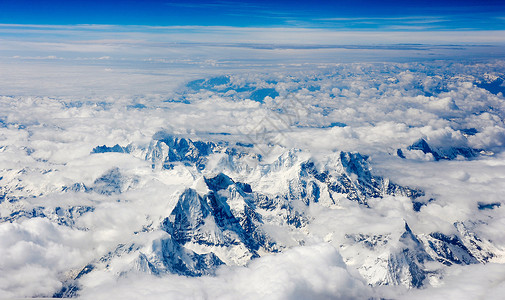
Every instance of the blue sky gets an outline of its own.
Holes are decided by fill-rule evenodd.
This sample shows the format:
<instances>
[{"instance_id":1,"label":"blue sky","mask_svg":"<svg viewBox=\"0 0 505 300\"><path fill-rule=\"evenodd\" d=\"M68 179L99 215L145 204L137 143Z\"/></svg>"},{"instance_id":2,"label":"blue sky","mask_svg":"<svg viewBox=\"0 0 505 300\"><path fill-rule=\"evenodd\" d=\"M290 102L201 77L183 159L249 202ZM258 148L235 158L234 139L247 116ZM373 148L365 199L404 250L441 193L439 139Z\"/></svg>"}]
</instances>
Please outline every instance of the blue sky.
<instances>
[{"instance_id":1,"label":"blue sky","mask_svg":"<svg viewBox=\"0 0 505 300\"><path fill-rule=\"evenodd\" d=\"M262 0L252 1L179 1L172 0L158 1L135 1L131 0L117 1L65 1L51 0L43 1L21 0L0 0L0 24L50 24L59 25L82 24L147 25L154 26L175 26L180 25L254 27L307 27L330 28L346 30L505 30L505 1L494 0L488 1L464 0L437 1L433 0L413 1L399 1L389 0L377 1L365 0L343 1L327 1L313 0L309 1L283 0L266 1Z\"/></svg>"}]
</instances>

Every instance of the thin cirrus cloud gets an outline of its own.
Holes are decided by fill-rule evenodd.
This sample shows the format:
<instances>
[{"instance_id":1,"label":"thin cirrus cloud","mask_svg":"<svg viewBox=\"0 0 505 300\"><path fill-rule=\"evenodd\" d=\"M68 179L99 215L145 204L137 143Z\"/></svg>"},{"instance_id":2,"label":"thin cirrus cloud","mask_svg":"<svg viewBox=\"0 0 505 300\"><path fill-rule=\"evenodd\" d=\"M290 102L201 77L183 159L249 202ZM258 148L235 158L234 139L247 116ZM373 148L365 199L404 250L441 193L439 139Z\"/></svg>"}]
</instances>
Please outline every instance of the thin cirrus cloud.
<instances>
[{"instance_id":1,"label":"thin cirrus cloud","mask_svg":"<svg viewBox=\"0 0 505 300\"><path fill-rule=\"evenodd\" d=\"M324 18L315 20L318 21L329 26L351 29L352 28L374 28L384 30L413 30L417 31L424 30L430 30L443 29L445 24L451 21L449 18L437 16L403 16L399 17L346 17Z\"/></svg>"},{"instance_id":2,"label":"thin cirrus cloud","mask_svg":"<svg viewBox=\"0 0 505 300\"><path fill-rule=\"evenodd\" d=\"M112 43L118 40L128 40L153 43L160 42L254 43L328 44L340 45L345 44L370 44L411 43L453 43L457 44L468 43L500 43L505 41L504 35L500 35L501 30L472 31L443 31L431 32L430 27L437 22L445 22L438 18L427 19L410 18L386 18L382 19L370 18L341 18L333 20L340 22L353 22L372 23L376 20L401 21L405 23L382 25L397 29L397 33L384 30L366 30L358 31L329 28L299 28L278 26L266 28L262 27L210 26L156 26L134 25L38 25L0 24L0 38L7 43L15 41L81 41L108 40ZM419 29L414 32L409 32L411 28Z\"/></svg>"},{"instance_id":3,"label":"thin cirrus cloud","mask_svg":"<svg viewBox=\"0 0 505 300\"><path fill-rule=\"evenodd\" d=\"M486 29L491 30L498 30L503 29L505 22L500 17L477 13L472 15L466 13L462 14L449 14L434 16L427 15L421 16L406 15L402 16L386 17L377 16L369 17L341 17L321 18L314 20L323 26L349 30L368 30L372 29L390 31L400 30L411 31L433 31L462 30L466 31L471 30L476 30L478 31Z\"/></svg>"}]
</instances>

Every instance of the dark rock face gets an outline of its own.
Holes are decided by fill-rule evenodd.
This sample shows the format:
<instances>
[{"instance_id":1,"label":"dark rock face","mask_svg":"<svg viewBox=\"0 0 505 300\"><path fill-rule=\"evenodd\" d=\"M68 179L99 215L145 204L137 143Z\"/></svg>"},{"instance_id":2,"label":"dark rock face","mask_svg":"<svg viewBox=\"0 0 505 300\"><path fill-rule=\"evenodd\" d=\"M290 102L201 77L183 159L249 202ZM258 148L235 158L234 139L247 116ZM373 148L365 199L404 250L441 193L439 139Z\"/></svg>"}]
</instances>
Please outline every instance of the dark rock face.
<instances>
[{"instance_id":1,"label":"dark rock face","mask_svg":"<svg viewBox=\"0 0 505 300\"><path fill-rule=\"evenodd\" d=\"M402 259L406 262L411 278L411 286L418 288L422 286L423 282L426 278L427 273L424 269L424 262L432 260L430 256L426 252L422 244L414 233L412 232L407 223L405 223L405 231L400 238L400 242L406 247L402 251ZM400 281L401 280L400 276L396 275Z\"/></svg>"},{"instance_id":2,"label":"dark rock face","mask_svg":"<svg viewBox=\"0 0 505 300\"><path fill-rule=\"evenodd\" d=\"M233 180L229 177L221 173L216 176L212 178L204 178L205 182L210 190L217 192L219 190L225 189L229 186L233 184L234 184Z\"/></svg>"},{"instance_id":3,"label":"dark rock face","mask_svg":"<svg viewBox=\"0 0 505 300\"><path fill-rule=\"evenodd\" d=\"M255 252L261 248L267 251L275 251L275 245L265 233L261 231L260 227L262 223L261 217L256 211L255 198L249 185L236 183L226 175L221 173L214 177L204 179L211 191L205 195L199 195L194 189L187 189L182 193L176 206L169 217L165 218L162 223L162 229L169 233L175 241L182 244L189 242L211 246L225 247L231 245L242 245L249 250L253 257L259 256ZM229 206L233 202L233 208Z\"/></svg>"},{"instance_id":4,"label":"dark rock face","mask_svg":"<svg viewBox=\"0 0 505 300\"><path fill-rule=\"evenodd\" d=\"M488 203L479 202L478 205L478 209L481 210L491 210L496 208L501 207L501 203L498 202Z\"/></svg>"},{"instance_id":5,"label":"dark rock face","mask_svg":"<svg viewBox=\"0 0 505 300\"><path fill-rule=\"evenodd\" d=\"M375 247L385 246L389 241L389 236L377 235L355 234L346 234L345 237L350 240L354 243L360 243L364 245L366 249L373 250L377 248Z\"/></svg>"},{"instance_id":6,"label":"dark rock face","mask_svg":"<svg viewBox=\"0 0 505 300\"><path fill-rule=\"evenodd\" d=\"M489 241L485 241L481 239L474 233L469 231L466 225L460 222L454 223L457 233L449 236L438 232L431 233L423 238L426 247L429 251L432 258L446 265L458 264L469 265L467 264L486 263L496 255L492 252L495 250Z\"/></svg>"},{"instance_id":7,"label":"dark rock face","mask_svg":"<svg viewBox=\"0 0 505 300\"><path fill-rule=\"evenodd\" d=\"M148 264L153 274L159 274L163 272L168 273L166 272L189 276L199 276L212 274L217 267L223 263L217 256L212 253L206 254L197 254L194 252L186 249L172 239L165 239L160 241L159 245L160 247L159 252L161 255L162 269L156 267L152 264Z\"/></svg>"},{"instance_id":8,"label":"dark rock face","mask_svg":"<svg viewBox=\"0 0 505 300\"><path fill-rule=\"evenodd\" d=\"M159 132L154 135L153 140L147 151L145 159L152 162L153 169L156 166L161 166L162 168L169 169L173 167L173 162L180 162L194 165L201 170L205 168L206 158L218 146L212 142L193 141L189 139L174 137L163 132Z\"/></svg>"},{"instance_id":9,"label":"dark rock face","mask_svg":"<svg viewBox=\"0 0 505 300\"><path fill-rule=\"evenodd\" d=\"M329 175L327 171L319 172L315 167L314 163L309 161L301 165L301 177L307 177L324 184L328 186L328 189L337 193L345 194L349 200L356 201L361 204L367 205L367 199L374 198L381 198L387 195L397 195L406 196L414 200L425 195L421 190L400 186L391 182L387 179L377 176L372 175L367 157L356 153L340 152L340 159L344 172L336 177ZM312 188L312 196L317 203L319 193L317 188ZM302 181L301 186L306 187L306 183Z\"/></svg>"},{"instance_id":10,"label":"dark rock face","mask_svg":"<svg viewBox=\"0 0 505 300\"><path fill-rule=\"evenodd\" d=\"M433 151L428 144L424 139L420 139L412 144L412 145L406 148L409 150L420 150L424 152L422 153L434 153ZM438 155L434 158L437 159Z\"/></svg>"},{"instance_id":11,"label":"dark rock face","mask_svg":"<svg viewBox=\"0 0 505 300\"><path fill-rule=\"evenodd\" d=\"M413 288L421 288L429 272L425 270L424 263L433 260L424 249L423 245L416 235L411 230L405 222L405 229L396 241L391 234L379 235L357 234L347 234L346 237L351 245L360 245L376 254L377 258L372 264L368 263L358 267L363 276L373 285L402 285ZM377 272L381 267L386 269Z\"/></svg>"},{"instance_id":12,"label":"dark rock face","mask_svg":"<svg viewBox=\"0 0 505 300\"><path fill-rule=\"evenodd\" d=\"M494 257L493 251L496 250L489 242L481 239L468 230L467 226L462 223L454 223L457 233L452 235L446 235L438 232L434 232L427 235L416 235L405 222L405 230L396 241L391 234L376 235L360 234L346 234L345 236L348 241L347 245L354 247L361 244L362 248L356 249L366 249L373 253L374 260L358 266L360 272L371 285L402 285L414 288L420 288L433 271L425 267L426 262L436 261L448 266L455 264L466 265L470 264L485 263Z\"/></svg>"},{"instance_id":13,"label":"dark rock face","mask_svg":"<svg viewBox=\"0 0 505 300\"><path fill-rule=\"evenodd\" d=\"M119 168L112 168L94 181L93 186L88 189L85 187L83 188L87 191L92 191L101 194L106 195L119 194L123 192L136 185L138 181L136 178L130 178L122 174Z\"/></svg>"},{"instance_id":14,"label":"dark rock face","mask_svg":"<svg viewBox=\"0 0 505 300\"><path fill-rule=\"evenodd\" d=\"M130 153L132 149L132 146L130 145L123 147L118 144L115 145L110 147L109 147L105 145L101 146L98 146L93 149L91 153L112 153L110 152L117 153Z\"/></svg>"},{"instance_id":15,"label":"dark rock face","mask_svg":"<svg viewBox=\"0 0 505 300\"><path fill-rule=\"evenodd\" d=\"M78 218L86 213L94 211L94 207L90 206L80 206L62 207L48 208L40 206L35 207L31 209L17 210L8 215L4 217L0 217L0 222L13 222L19 219L28 218L34 218L38 217L43 218L47 218L56 223L60 225L70 226L74 226L77 219Z\"/></svg>"},{"instance_id":16,"label":"dark rock face","mask_svg":"<svg viewBox=\"0 0 505 300\"><path fill-rule=\"evenodd\" d=\"M72 298L77 297L80 295L78 293L80 289L80 286L75 282L71 282L73 283L65 283L63 287L57 292L52 295L53 298Z\"/></svg>"},{"instance_id":17,"label":"dark rock face","mask_svg":"<svg viewBox=\"0 0 505 300\"><path fill-rule=\"evenodd\" d=\"M451 160L455 159L459 156L469 159L473 158L479 155L480 150L467 147L454 147L436 148L429 145L425 139L419 139L411 145L404 149L407 151L415 150L419 150L426 154L431 154L435 161L444 160ZM404 150L401 149L397 149L397 156L401 158L406 158ZM473 131L469 130L468 132L472 133Z\"/></svg>"},{"instance_id":18,"label":"dark rock face","mask_svg":"<svg viewBox=\"0 0 505 300\"><path fill-rule=\"evenodd\" d=\"M122 176L118 168L113 168L99 178L95 180L92 190L98 193L108 195L121 193L122 183Z\"/></svg>"},{"instance_id":19,"label":"dark rock face","mask_svg":"<svg viewBox=\"0 0 505 300\"><path fill-rule=\"evenodd\" d=\"M330 165L320 166L312 159L300 161L295 151L289 151L276 162L264 167L267 172L283 172L283 168L291 168L287 191L271 194L264 194L254 189L250 184L233 179L222 171L204 176L203 181L207 187L203 193L189 187L183 190L168 215L148 226L164 235L153 240L152 247L134 244L121 244L99 259L88 264L74 277L65 282L63 288L53 297L75 297L79 290L79 278L96 269L109 269L113 261L124 256L135 257L130 270L158 275L169 273L191 276L213 274L217 267L239 257L244 264L264 253L281 251L284 247L265 232L265 225L274 223L294 229L306 226L311 220L306 208L315 203L330 206L336 204L334 196L359 203L363 209L369 209L369 199L391 195L411 198L413 210L417 212L424 206L435 200L426 196L422 190L401 186L391 182L386 178L374 174L367 156L358 153L342 152L334 153ZM367 251L377 259L373 262L365 262L356 268L371 285L402 285L412 288L421 288L432 272L425 267L425 263L435 261L445 265L485 263L494 257L494 249L488 241L481 239L463 223L454 224L457 233L452 235L435 232L428 234L415 234L405 222L405 229L395 233L375 235L371 234L355 233L345 235L346 243L361 251ZM245 155L241 150L222 144L175 137L163 132L158 132L149 146L142 150L130 145L126 147L116 145L112 147L100 146L93 149L93 153L116 152L139 156L152 163L153 168L160 170L173 168L177 164L189 167L196 174L208 174L200 171L205 168L210 155L218 153L224 157L223 161L231 165L230 170L246 170L232 166ZM138 184L138 179L127 175L118 168L112 168L100 176L91 184L76 183L62 188L63 193L95 193L105 196L117 197ZM61 224L72 226L75 219L95 208L77 206L69 208L58 207L50 211L42 207L14 213L2 221L10 221L23 217L49 217ZM475 154L472 149L447 151L433 148L422 138L404 151L419 150L433 155L435 159L452 159L459 155L470 157ZM491 210L501 204L479 204L479 210ZM398 156L405 157L403 151L399 149Z\"/></svg>"},{"instance_id":20,"label":"dark rock face","mask_svg":"<svg viewBox=\"0 0 505 300\"><path fill-rule=\"evenodd\" d=\"M74 183L73 185L69 186L64 186L62 189L62 191L67 192L71 191L74 192L89 192L90 190L84 183L80 183Z\"/></svg>"},{"instance_id":21,"label":"dark rock face","mask_svg":"<svg viewBox=\"0 0 505 300\"><path fill-rule=\"evenodd\" d=\"M434 250L437 255L436 259L441 262L447 265L458 264L471 264L479 262L475 259L457 236L449 236L436 232L435 232L428 235L432 238L428 240L429 247Z\"/></svg>"},{"instance_id":22,"label":"dark rock face","mask_svg":"<svg viewBox=\"0 0 505 300\"><path fill-rule=\"evenodd\" d=\"M205 223L205 218L211 214L211 209L206 201L192 189L187 189L180 197L176 206L169 217L164 220L162 224L163 229L172 235L173 239L180 243L184 243L196 239L199 241L204 242L203 240L199 239L199 234L195 231Z\"/></svg>"},{"instance_id":23,"label":"dark rock face","mask_svg":"<svg viewBox=\"0 0 505 300\"><path fill-rule=\"evenodd\" d=\"M122 173L120 169L116 167L111 169L107 171L95 180L91 186L87 186L81 182L77 182L70 186L66 186L62 187L62 192L87 192L85 193L95 192L99 194L110 196L111 195L117 195L122 193L133 187L138 183L138 179L135 177L129 177Z\"/></svg>"}]
</instances>

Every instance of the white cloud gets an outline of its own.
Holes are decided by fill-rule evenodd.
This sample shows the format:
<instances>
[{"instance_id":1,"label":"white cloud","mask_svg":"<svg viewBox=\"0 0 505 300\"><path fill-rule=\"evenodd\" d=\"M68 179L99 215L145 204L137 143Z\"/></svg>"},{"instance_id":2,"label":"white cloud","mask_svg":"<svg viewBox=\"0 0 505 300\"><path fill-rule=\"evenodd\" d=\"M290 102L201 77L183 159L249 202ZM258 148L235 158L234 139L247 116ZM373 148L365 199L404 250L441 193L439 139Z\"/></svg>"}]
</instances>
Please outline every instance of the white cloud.
<instances>
[{"instance_id":1,"label":"white cloud","mask_svg":"<svg viewBox=\"0 0 505 300\"><path fill-rule=\"evenodd\" d=\"M470 220L481 239L491 239L497 247L505 246L503 207L487 210L478 210L478 202L503 203L505 112L503 97L477 87L472 82L487 72L501 74L504 61L481 64L428 61L421 63L367 63L362 61L411 60L412 56L444 58L459 51L428 46L426 50L342 48L293 49L299 39L306 45L319 43L360 44L411 42L419 39L426 43L479 42L504 42L501 32L406 33L336 32L314 29L273 28L267 32L262 28L245 29L214 27L154 28L105 26L49 27L31 26L35 32L64 31L55 41L40 43L28 40L2 42L2 53L10 54L0 60L0 91L0 157L2 190L20 198L18 202L1 201L0 217L9 216L11 212L42 206L46 209L84 205L94 206L95 210L77 219L75 228L54 225L47 219L22 219L0 224L0 289L10 297L49 295L59 288L69 269L77 270L121 243L145 242L139 233L148 222L155 227L172 210L178 191L191 185L202 175L183 166L161 172L153 171L143 159L119 153L90 155L92 148L101 145L148 145L153 134L163 128L173 133L217 140L247 143L260 124L269 134L258 141L279 143L288 148L301 148L305 158L312 157L333 167L331 157L336 150L357 151L370 155L374 174L381 174L402 185L420 188L435 199L415 213L407 197L390 197L369 200L370 208L364 208L340 195L337 209L313 205L308 209L313 218L306 232L293 232L272 227L271 232L290 235L284 237L290 247L303 239L309 245L255 260L246 267L224 267L213 277L189 278L172 275L158 278L135 275L117 280L113 271L96 271L83 278L83 295L91 298L122 297L265 298L286 299L309 298L363 298L388 295L394 299L402 290L370 288L359 279L352 251L342 249L346 233L400 235L407 221L415 233L426 234L433 232L455 233L453 222ZM433 146L465 146L498 152L493 156L461 161L422 161L424 154L404 160L395 156L396 149L406 147L423 137ZM63 194L62 186L80 182L90 186L100 175L117 166L126 176L139 178L138 186L120 196L108 197L91 194ZM498 289L487 292L490 297L501 290L499 266L491 265L446 269L445 285L402 296L422 297L433 291L442 295L455 295L468 278L458 283L458 270L466 270L477 276L486 273ZM287 189L296 168L267 177L259 171L249 171L244 165L230 171L233 175L269 192ZM230 75L230 85L219 85L223 90L188 91L184 84L188 80L219 75ZM280 96L260 103L247 99L256 88L274 88ZM258 49L257 45L223 45L229 41L272 43L286 43L290 46ZM468 284L468 295L479 295L486 283ZM25 26L1 25L1 31L7 33L24 32ZM79 31L88 39L82 43L70 42L67 37ZM284 149L277 146L263 161L272 162ZM360 63L339 65L340 54L350 54L349 59ZM209 166L227 170L226 162L215 160ZM475 135L465 135L461 130L474 128ZM285 120L279 110L296 115ZM48 55L65 58L47 63ZM199 43L178 45L172 41L182 41ZM221 44L208 44L217 38ZM478 53L473 47L466 54ZM133 39L124 39L134 31Z\"/></svg>"},{"instance_id":2,"label":"white cloud","mask_svg":"<svg viewBox=\"0 0 505 300\"><path fill-rule=\"evenodd\" d=\"M0 237L2 241L0 248L0 254L2 258L0 262L0 292L3 297L13 297L52 296L62 285L61 280L65 279L65 273L86 263L92 257L86 252L88 236L85 232L70 229L64 226L57 226L46 219L34 218L18 223L0 223Z\"/></svg>"},{"instance_id":3,"label":"white cloud","mask_svg":"<svg viewBox=\"0 0 505 300\"><path fill-rule=\"evenodd\" d=\"M370 298L373 294L372 290L361 281L350 274L336 249L326 243L310 246L293 248L283 253L267 256L254 260L246 267L224 267L220 269L215 277L190 278L172 275L160 278L149 276L133 276L121 279L111 286L109 281L84 291L83 298L106 299L111 297L127 299L149 298L192 299L256 299L260 298L275 299L357 299ZM104 279L87 278L83 283L90 282L97 283Z\"/></svg>"},{"instance_id":4,"label":"white cloud","mask_svg":"<svg viewBox=\"0 0 505 300\"><path fill-rule=\"evenodd\" d=\"M489 264L485 265L456 266L448 269L440 286L433 288L424 290L414 291L401 297L401 299L426 299L426 297L433 299L500 299L505 291L504 269L502 264Z\"/></svg>"}]
</instances>

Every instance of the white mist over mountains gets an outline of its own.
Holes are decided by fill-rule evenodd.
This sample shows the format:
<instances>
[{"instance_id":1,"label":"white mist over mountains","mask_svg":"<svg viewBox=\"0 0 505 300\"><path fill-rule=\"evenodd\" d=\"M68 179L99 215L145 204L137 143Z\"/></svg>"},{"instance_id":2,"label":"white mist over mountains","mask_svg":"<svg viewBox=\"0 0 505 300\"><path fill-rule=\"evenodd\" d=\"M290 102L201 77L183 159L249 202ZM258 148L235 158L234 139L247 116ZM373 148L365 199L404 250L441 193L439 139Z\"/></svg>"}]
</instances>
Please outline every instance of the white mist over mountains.
<instances>
[{"instance_id":1,"label":"white mist over mountains","mask_svg":"<svg viewBox=\"0 0 505 300\"><path fill-rule=\"evenodd\" d=\"M504 63L498 42L483 33L469 38L472 43L443 43L444 33L427 38L424 44L387 43L321 42L337 35L319 31L312 43L277 42L268 35L254 44L236 38L238 29L214 28L214 34L232 36L217 43L208 40L212 35L194 27L184 43L165 32L123 32L130 40L113 39L119 28L97 30L73 28L35 28L48 31L50 42L40 42L28 36L10 37L0 47L0 270L0 295L4 298L28 297L141 298L307 299L426 298L498 298L504 288L502 267L505 243L503 202L505 169L505 134ZM69 31L80 32L79 39L69 40ZM17 29L2 24L3 34ZM244 38L259 35L253 30L247 31Z\"/></svg>"}]
</instances>

